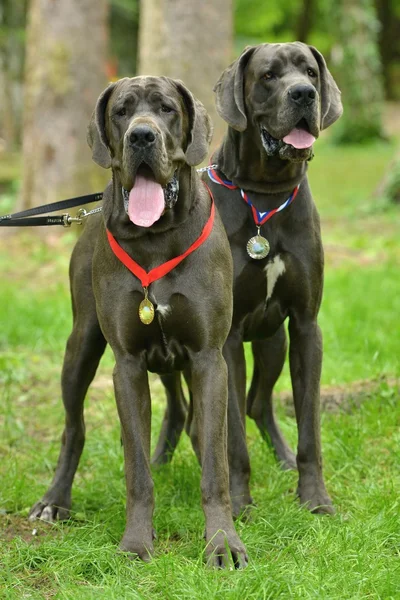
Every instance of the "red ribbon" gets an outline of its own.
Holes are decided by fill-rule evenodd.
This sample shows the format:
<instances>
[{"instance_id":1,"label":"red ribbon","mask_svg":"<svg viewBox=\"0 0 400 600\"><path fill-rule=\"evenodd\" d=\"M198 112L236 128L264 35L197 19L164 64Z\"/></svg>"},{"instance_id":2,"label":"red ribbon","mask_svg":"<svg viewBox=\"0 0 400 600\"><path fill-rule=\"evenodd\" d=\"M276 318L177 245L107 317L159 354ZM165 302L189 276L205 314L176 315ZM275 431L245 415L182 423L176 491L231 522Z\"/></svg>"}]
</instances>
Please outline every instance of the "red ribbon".
<instances>
[{"instance_id":1,"label":"red ribbon","mask_svg":"<svg viewBox=\"0 0 400 600\"><path fill-rule=\"evenodd\" d=\"M144 269L135 261L131 258L119 244L109 230L107 230L107 235L110 246L112 250L119 260L140 280L143 287L146 288L153 282L161 278L172 270L190 254L198 248L209 236L212 230L215 214L215 206L213 197L211 191L208 186L204 184L210 194L211 200L211 209L210 216L197 240L182 254L152 269L148 272Z\"/></svg>"}]
</instances>

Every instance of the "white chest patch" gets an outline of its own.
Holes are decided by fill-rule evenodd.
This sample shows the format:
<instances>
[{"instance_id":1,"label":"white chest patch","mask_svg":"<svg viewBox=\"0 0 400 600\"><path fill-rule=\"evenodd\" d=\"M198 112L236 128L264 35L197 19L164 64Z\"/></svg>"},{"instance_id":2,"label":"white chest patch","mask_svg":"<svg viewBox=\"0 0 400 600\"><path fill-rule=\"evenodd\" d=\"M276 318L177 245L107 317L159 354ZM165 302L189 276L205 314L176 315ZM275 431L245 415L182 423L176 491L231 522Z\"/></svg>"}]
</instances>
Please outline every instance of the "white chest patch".
<instances>
[{"instance_id":1,"label":"white chest patch","mask_svg":"<svg viewBox=\"0 0 400 600\"><path fill-rule=\"evenodd\" d=\"M273 260L267 264L265 268L265 272L267 277L267 296L266 300L268 301L272 296L275 285L278 279L285 271L285 264L278 254Z\"/></svg>"},{"instance_id":2,"label":"white chest patch","mask_svg":"<svg viewBox=\"0 0 400 600\"><path fill-rule=\"evenodd\" d=\"M171 311L171 307L168 305L157 304L156 310L160 313L161 317L165 318L166 317L170 314Z\"/></svg>"}]
</instances>

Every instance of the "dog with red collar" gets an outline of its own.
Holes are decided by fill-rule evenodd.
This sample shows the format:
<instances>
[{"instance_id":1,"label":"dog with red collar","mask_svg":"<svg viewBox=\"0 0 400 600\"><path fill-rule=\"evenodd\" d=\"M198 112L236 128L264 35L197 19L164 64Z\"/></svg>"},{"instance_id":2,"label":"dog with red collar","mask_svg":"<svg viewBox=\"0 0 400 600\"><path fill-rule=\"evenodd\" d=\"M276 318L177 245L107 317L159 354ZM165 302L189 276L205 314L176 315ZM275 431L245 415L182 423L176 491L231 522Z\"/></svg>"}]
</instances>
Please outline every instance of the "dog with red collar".
<instances>
[{"instance_id":1,"label":"dog with red collar","mask_svg":"<svg viewBox=\"0 0 400 600\"><path fill-rule=\"evenodd\" d=\"M188 376L198 430L199 454L202 466L201 486L205 524L206 551L210 564L220 567L233 563L236 567L247 566L246 551L234 528L229 492L227 449L227 371L222 350L231 325L232 311L232 259L225 231L208 189L201 181L194 167L205 158L211 136L211 122L203 106L181 82L162 77L137 77L112 83L99 97L87 136L95 161L102 167L112 169L112 181L104 192L101 216L95 214L87 224L73 251L70 270L73 311L73 330L67 344L62 377L62 389L66 418L59 461L52 485L41 500L34 505L29 516L49 521L67 518L71 504L71 487L84 442L83 400L106 344L110 344L115 357L114 386L123 442L127 493L126 526L120 548L147 561L153 554L153 484L150 469L151 402L147 371L159 373L168 379L179 381L179 372L184 370ZM173 416L183 409L178 398Z\"/></svg>"}]
</instances>

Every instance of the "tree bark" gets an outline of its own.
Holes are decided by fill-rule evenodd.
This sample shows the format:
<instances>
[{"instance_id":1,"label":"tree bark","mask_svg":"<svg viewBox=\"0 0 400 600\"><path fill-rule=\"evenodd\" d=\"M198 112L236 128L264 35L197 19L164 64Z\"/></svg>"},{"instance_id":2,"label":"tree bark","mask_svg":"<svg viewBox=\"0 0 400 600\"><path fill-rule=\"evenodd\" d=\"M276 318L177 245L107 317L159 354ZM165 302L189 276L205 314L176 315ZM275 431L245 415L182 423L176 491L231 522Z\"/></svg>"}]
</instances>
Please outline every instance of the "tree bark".
<instances>
[{"instance_id":1,"label":"tree bark","mask_svg":"<svg viewBox=\"0 0 400 600\"><path fill-rule=\"evenodd\" d=\"M0 48L0 137L3 141L5 149L12 150L16 143L16 117L13 100L13 89L12 76L9 68L8 55L6 48Z\"/></svg>"},{"instance_id":2,"label":"tree bark","mask_svg":"<svg viewBox=\"0 0 400 600\"><path fill-rule=\"evenodd\" d=\"M380 51L386 99L396 99L395 94L395 89L393 85L392 78L391 68L394 61L399 58L400 52L400 43L399 39L400 25L400 20L396 13L393 0L375 0L378 15L381 26L379 32L378 39Z\"/></svg>"},{"instance_id":3,"label":"tree bark","mask_svg":"<svg viewBox=\"0 0 400 600\"><path fill-rule=\"evenodd\" d=\"M71 0L60 2L52 0L31 0L28 20L23 131L23 185L18 209L23 209L57 200L98 190L110 176L106 171L104 176L91 160L91 153L86 141L86 130L98 96L106 84L105 68L108 37L107 26L108 8L106 0Z\"/></svg>"},{"instance_id":4,"label":"tree bark","mask_svg":"<svg viewBox=\"0 0 400 600\"><path fill-rule=\"evenodd\" d=\"M21 87L21 81L23 74L24 47L23 38L23 33L25 26L25 0L3 0L0 4L0 135L7 150L13 150L19 142L22 92Z\"/></svg>"},{"instance_id":5,"label":"tree bark","mask_svg":"<svg viewBox=\"0 0 400 600\"><path fill-rule=\"evenodd\" d=\"M378 138L383 138L382 114L384 94L383 90L382 71L377 41L379 26L376 16L375 8L372 0L339 0L336 5L338 28L338 45L333 52L333 56L336 63L335 70L341 91L344 105L344 114L336 126L333 135L337 142L352 143L359 143Z\"/></svg>"},{"instance_id":6,"label":"tree bark","mask_svg":"<svg viewBox=\"0 0 400 600\"><path fill-rule=\"evenodd\" d=\"M226 129L226 125L218 116L215 109L213 88L222 72L233 61L233 9L232 0L205 0L201 3L197 0L141 0L139 34L139 75L162 75L182 80L199 100L204 104L214 123L213 147L219 143Z\"/></svg>"},{"instance_id":7,"label":"tree bark","mask_svg":"<svg viewBox=\"0 0 400 600\"><path fill-rule=\"evenodd\" d=\"M307 43L314 23L314 19L316 12L315 0L302 0L301 7L297 22L296 33L296 39L304 43Z\"/></svg>"}]
</instances>

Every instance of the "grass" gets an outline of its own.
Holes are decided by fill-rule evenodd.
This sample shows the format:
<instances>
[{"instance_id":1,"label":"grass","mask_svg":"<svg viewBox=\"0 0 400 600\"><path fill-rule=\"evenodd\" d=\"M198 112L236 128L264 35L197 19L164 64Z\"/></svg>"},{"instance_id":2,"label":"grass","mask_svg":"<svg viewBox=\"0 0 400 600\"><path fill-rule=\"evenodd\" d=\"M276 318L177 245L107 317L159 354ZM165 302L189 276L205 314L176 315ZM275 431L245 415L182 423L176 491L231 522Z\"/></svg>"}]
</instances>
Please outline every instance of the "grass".
<instances>
[{"instance_id":1,"label":"grass","mask_svg":"<svg viewBox=\"0 0 400 600\"><path fill-rule=\"evenodd\" d=\"M172 464L154 473L156 493L155 527L158 534L155 560L148 566L130 562L114 553L124 526L124 499L123 466L118 427L111 393L89 399L87 444L76 480L74 498L75 522L50 528L37 525L38 535L32 536L26 521L27 511L49 482L57 454L61 412L58 399L53 395L37 405L31 396L14 399L7 408L8 419L16 425L10 427L0 447L3 455L1 504L11 513L3 519L6 548L2 560L3 598L42 597L72 598L271 598L282 597L305 598L396 598L400 587L398 492L400 481L398 400L393 390L383 385L378 393L357 410L344 414L324 414L323 433L327 482L339 512L334 518L315 518L298 506L294 498L295 474L281 472L253 427L249 426L249 444L253 467L252 489L257 505L252 523L239 523L238 527L252 559L247 571L220 573L207 571L202 562L203 541L201 536L203 521L200 507L199 470L187 440L183 439ZM296 436L294 422L280 411L286 434L292 441ZM155 413L155 430L159 427L161 407L157 402Z\"/></svg>"},{"instance_id":2,"label":"grass","mask_svg":"<svg viewBox=\"0 0 400 600\"><path fill-rule=\"evenodd\" d=\"M396 378L400 376L398 322L400 303L398 276L398 208L388 206L372 194L394 150L389 144L340 149L321 141L310 169L311 184L322 218L327 263L325 291L320 320L325 344L323 384L330 387L375 378L378 382L363 401L348 401L340 411L322 413L322 429L326 482L338 512L333 518L311 516L295 500L296 474L281 471L250 421L247 428L252 465L252 490L257 505L251 522L236 524L252 561L244 572L220 572L207 570L203 563L203 518L200 506L200 472L186 435L182 439L172 464L154 471L156 497L155 526L158 535L155 560L149 565L132 562L114 551L124 529L125 489L119 427L111 384L112 356L107 352L86 403L87 442L74 485L72 521L50 527L26 521L30 506L42 495L51 479L58 453L63 414L59 393L59 371L70 321L67 275L68 256L75 237L63 232L49 247L27 232L0 242L0 307L2 318L0 333L0 598L14 600L23 598L98 599L219 599L316 598L329 599L400 598L400 533L398 492L400 484L400 413ZM161 423L164 404L161 384L152 376L154 442ZM278 414L283 431L294 448L296 440L296 423L284 404L278 404ZM278 385L280 391L290 389L287 368Z\"/></svg>"}]
</instances>

